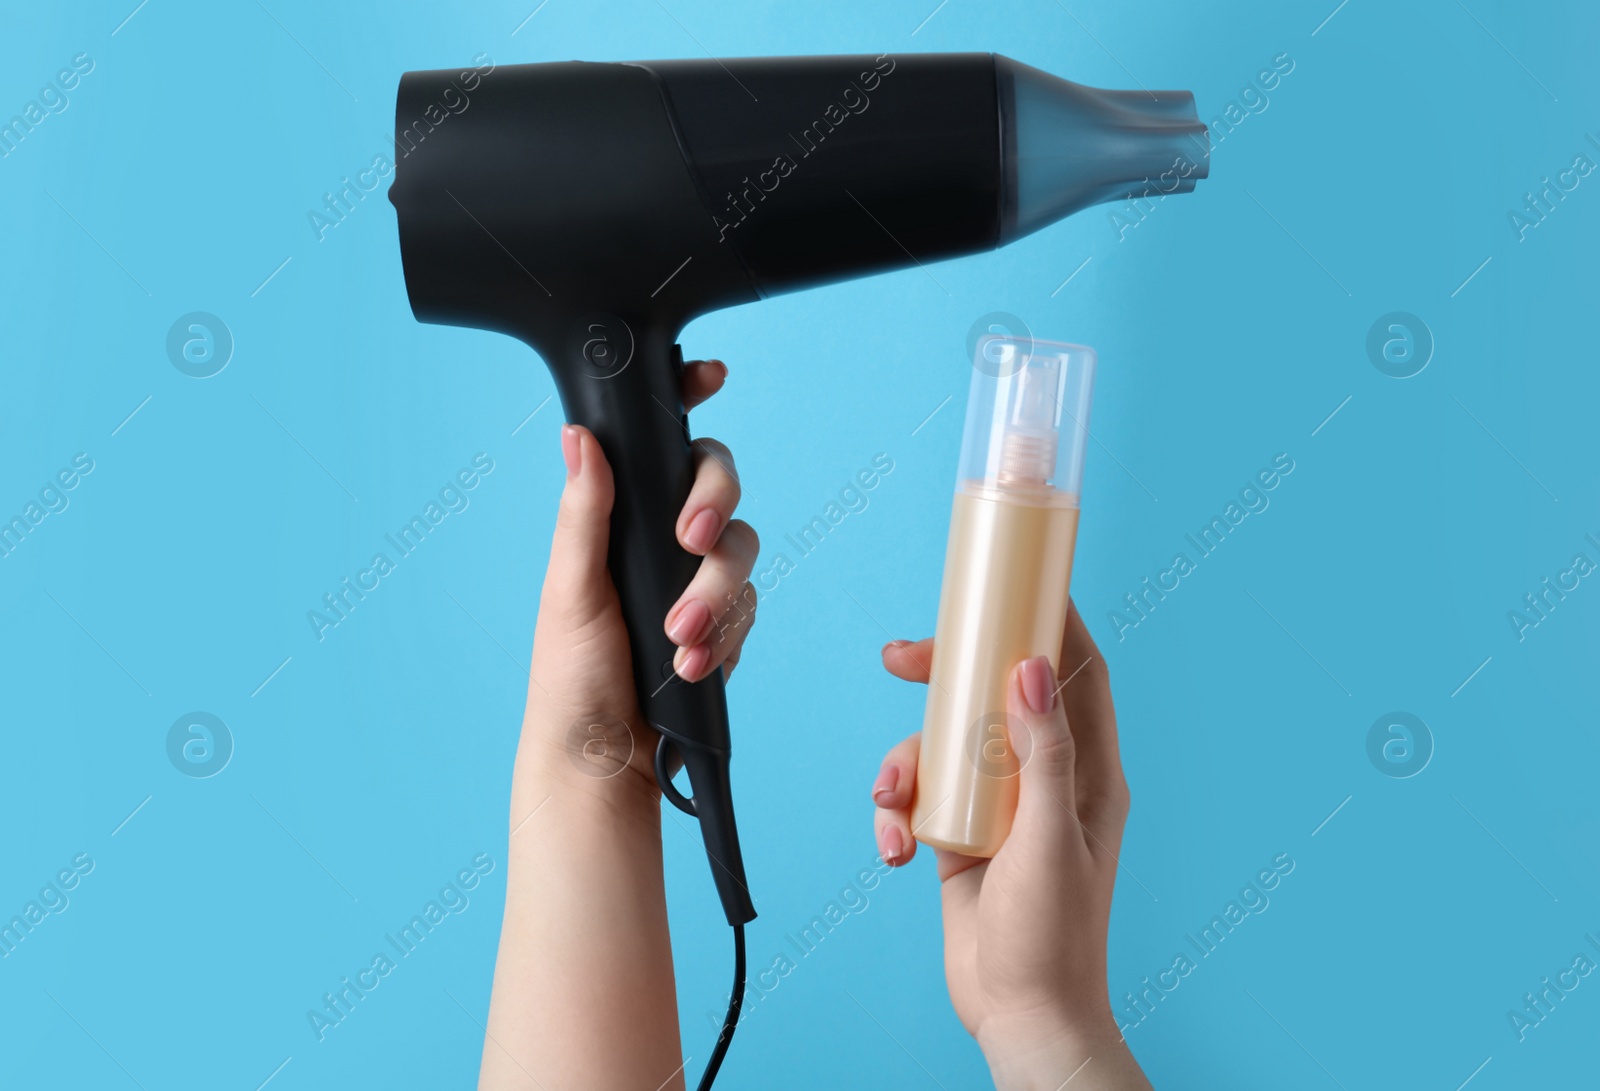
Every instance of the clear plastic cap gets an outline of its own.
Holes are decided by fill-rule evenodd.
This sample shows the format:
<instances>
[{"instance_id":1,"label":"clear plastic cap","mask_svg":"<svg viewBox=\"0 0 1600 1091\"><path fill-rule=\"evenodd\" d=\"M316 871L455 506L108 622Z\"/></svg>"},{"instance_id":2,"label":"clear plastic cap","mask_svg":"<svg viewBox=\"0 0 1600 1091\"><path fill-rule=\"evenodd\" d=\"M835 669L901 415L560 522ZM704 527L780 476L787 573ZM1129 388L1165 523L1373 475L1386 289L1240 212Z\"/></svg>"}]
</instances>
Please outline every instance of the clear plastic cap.
<instances>
[{"instance_id":1,"label":"clear plastic cap","mask_svg":"<svg viewBox=\"0 0 1600 1091\"><path fill-rule=\"evenodd\" d=\"M976 347L959 470L959 483L1003 491L1026 492L1055 491L1076 499L1080 489L1096 355L1087 346L1044 341L1027 336L991 335L980 338Z\"/></svg>"}]
</instances>

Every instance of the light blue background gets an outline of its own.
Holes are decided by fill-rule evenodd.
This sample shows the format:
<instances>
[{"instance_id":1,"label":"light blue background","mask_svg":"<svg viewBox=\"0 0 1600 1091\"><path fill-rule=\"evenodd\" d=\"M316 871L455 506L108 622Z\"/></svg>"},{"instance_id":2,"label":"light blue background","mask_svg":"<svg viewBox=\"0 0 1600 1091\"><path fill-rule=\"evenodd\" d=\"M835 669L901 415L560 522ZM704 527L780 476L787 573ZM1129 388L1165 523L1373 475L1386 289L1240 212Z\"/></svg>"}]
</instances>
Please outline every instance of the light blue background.
<instances>
[{"instance_id":1,"label":"light blue background","mask_svg":"<svg viewBox=\"0 0 1600 1091\"><path fill-rule=\"evenodd\" d=\"M922 694L880 671L881 643L932 631L965 387L967 328L986 311L1016 312L1040 335L1095 345L1101 357L1074 594L1111 665L1133 801L1110 933L1113 997L1165 967L1276 853L1291 854L1294 873L1128 1037L1156 1087L1510 1089L1593 1083L1600 978L1590 977L1519 1043L1506 1014L1600 935L1595 656L1600 593L1587 579L1520 643L1505 615L1600 536L1593 444L1600 177L1587 178L1520 242L1507 215L1600 134L1596 19L1580 4L1308 2L1281 5L948 0L751 5L685 0L507 5L194 3L122 0L0 14L0 119L12 116L79 51L95 70L0 166L0 510L8 519L80 451L96 468L0 567L5 772L0 917L9 919L77 852L97 861L70 901L0 963L0 1086L207 1088L464 1087L475 1078L504 890L507 791L537 597L560 480L555 402L514 431L553 391L541 362L509 338L415 323L403 290L392 207L375 191L319 243L306 214L384 148L400 72L469 63L844 52L990 49L1093 86L1191 88L1209 120L1283 52L1295 68L1221 144L1197 193L1163 202L1121 240L1101 207L994 254L833 287L705 317L684 333L685 352L729 361L729 388L692 421L736 451L764 566L878 452L896 467L855 513L771 592L733 687L736 791L759 916L749 933L753 969L768 965L874 854L867 791L883 750L920 724ZM976 1087L987 1074L945 999L932 860L920 858L753 1007L724 1070L727 1087ZM663 830L689 1072L699 1073L727 985L729 948L696 836L674 815ZM496 462L470 502L320 644L305 614L480 451ZM497 868L453 918L319 1044L305 1015L481 851ZM1281 451L1296 469L1147 620L1120 641L1107 616ZM215 312L237 339L231 364L203 382L177 372L163 347L169 325L188 311ZM226 720L237 751L214 779L183 777L165 756L168 725L192 709ZM1431 364L1413 379L1389 379L1367 359L1368 327L1391 310L1419 315L1437 341ZM1436 750L1419 776L1394 780L1367 759L1368 726L1394 709L1427 721Z\"/></svg>"}]
</instances>

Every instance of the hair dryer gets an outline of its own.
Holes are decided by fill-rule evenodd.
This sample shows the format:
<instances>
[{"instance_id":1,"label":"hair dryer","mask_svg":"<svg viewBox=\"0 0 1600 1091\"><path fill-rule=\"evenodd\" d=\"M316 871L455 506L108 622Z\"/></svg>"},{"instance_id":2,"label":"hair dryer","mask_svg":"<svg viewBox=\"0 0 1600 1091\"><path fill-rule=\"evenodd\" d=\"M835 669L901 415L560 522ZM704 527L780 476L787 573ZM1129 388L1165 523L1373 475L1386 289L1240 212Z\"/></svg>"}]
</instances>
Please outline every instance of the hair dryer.
<instances>
[{"instance_id":1,"label":"hair dryer","mask_svg":"<svg viewBox=\"0 0 1600 1091\"><path fill-rule=\"evenodd\" d=\"M525 65L409 72L400 81L397 106L395 204L408 295L418 320L500 331L526 341L547 363L569 421L591 429L614 470L616 494L608 561L631 641L634 679L641 711L661 736L655 769L664 795L698 819L722 904L732 925L754 918L736 831L729 778L730 738L721 672L691 684L676 677L662 621L700 564L676 540L675 523L693 481L689 433L680 395L680 330L696 315L778 293L998 247L1096 202L1188 192L1207 173L1209 140L1188 92L1109 91L1086 88L992 53L967 53ZM670 750L681 756L693 793L686 800L668 777Z\"/></svg>"}]
</instances>

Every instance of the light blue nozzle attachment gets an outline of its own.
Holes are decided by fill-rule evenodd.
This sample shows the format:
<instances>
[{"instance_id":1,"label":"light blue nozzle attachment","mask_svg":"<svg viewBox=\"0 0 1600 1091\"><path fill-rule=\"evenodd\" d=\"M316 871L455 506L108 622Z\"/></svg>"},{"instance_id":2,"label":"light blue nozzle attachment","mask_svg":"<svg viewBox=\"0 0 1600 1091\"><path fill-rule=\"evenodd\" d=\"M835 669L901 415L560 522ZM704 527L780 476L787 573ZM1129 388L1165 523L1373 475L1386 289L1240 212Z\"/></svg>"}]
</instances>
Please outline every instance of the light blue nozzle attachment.
<instances>
[{"instance_id":1,"label":"light blue nozzle attachment","mask_svg":"<svg viewBox=\"0 0 1600 1091\"><path fill-rule=\"evenodd\" d=\"M995 59L1002 121L1001 143L1003 186L1000 246L1089 206L1111 200L1158 197L1192 191L1209 170L1209 129L1199 119L1190 91L1110 91L1083 86L998 55Z\"/></svg>"}]
</instances>

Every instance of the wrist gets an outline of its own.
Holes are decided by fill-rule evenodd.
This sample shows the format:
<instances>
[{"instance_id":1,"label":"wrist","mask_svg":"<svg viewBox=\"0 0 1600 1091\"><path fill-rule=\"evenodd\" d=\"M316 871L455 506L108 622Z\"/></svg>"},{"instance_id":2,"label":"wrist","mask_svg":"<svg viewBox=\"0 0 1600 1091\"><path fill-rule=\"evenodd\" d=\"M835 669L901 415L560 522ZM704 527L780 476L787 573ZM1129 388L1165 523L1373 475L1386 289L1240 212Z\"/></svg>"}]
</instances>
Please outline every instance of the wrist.
<instances>
[{"instance_id":1,"label":"wrist","mask_svg":"<svg viewBox=\"0 0 1600 1091\"><path fill-rule=\"evenodd\" d=\"M988 1018L979 1028L975 1037L986 1058L997 1091L1056 1091L1094 1057L1104 1061L1127 1054L1127 1047L1108 1009L1103 1015L1074 1017L1052 1014Z\"/></svg>"},{"instance_id":2,"label":"wrist","mask_svg":"<svg viewBox=\"0 0 1600 1091\"><path fill-rule=\"evenodd\" d=\"M652 772L641 767L638 754L627 760L628 739L621 745L603 746L568 733L554 732L530 724L526 724L517 752L513 774L513 812L511 819L514 828L546 800L559 800L566 807L591 808L625 819L638 817L653 827L659 827L660 793Z\"/></svg>"}]
</instances>

